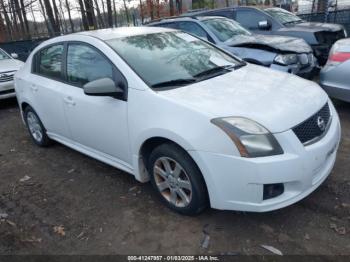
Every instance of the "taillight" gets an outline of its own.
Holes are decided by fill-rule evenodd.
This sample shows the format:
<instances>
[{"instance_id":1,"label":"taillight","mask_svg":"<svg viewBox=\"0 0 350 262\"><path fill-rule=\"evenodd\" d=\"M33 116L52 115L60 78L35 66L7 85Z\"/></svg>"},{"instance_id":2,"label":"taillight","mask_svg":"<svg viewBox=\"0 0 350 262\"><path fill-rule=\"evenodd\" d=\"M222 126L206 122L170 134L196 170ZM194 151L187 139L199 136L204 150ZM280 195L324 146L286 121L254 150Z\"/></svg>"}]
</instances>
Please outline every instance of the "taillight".
<instances>
[{"instance_id":1,"label":"taillight","mask_svg":"<svg viewBox=\"0 0 350 262\"><path fill-rule=\"evenodd\" d=\"M344 62L348 60L350 60L350 53L346 52L347 53L341 52L337 52L339 53L331 53L329 58L328 60L333 63L340 63Z\"/></svg>"}]
</instances>

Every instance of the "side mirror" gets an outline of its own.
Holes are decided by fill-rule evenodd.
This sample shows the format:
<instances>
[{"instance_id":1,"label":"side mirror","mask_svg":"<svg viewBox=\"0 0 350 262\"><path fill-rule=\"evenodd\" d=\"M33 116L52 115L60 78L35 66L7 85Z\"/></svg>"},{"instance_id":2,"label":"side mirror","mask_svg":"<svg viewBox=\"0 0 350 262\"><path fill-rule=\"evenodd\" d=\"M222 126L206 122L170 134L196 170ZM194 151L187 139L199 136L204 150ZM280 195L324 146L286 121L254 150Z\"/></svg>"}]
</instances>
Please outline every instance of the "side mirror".
<instances>
[{"instance_id":1,"label":"side mirror","mask_svg":"<svg viewBox=\"0 0 350 262\"><path fill-rule=\"evenodd\" d=\"M18 54L16 53L11 53L11 57L15 59L19 58L18 57Z\"/></svg>"},{"instance_id":2,"label":"side mirror","mask_svg":"<svg viewBox=\"0 0 350 262\"><path fill-rule=\"evenodd\" d=\"M103 79L98 79L90 82L86 84L83 86L84 92L86 95L95 96L112 96L117 97L123 94L124 90L118 86L116 84L112 79L108 78L101 78Z\"/></svg>"},{"instance_id":3,"label":"side mirror","mask_svg":"<svg viewBox=\"0 0 350 262\"><path fill-rule=\"evenodd\" d=\"M259 21L258 24L258 28L261 30L270 30L271 28L271 24L266 20L262 21Z\"/></svg>"}]
</instances>

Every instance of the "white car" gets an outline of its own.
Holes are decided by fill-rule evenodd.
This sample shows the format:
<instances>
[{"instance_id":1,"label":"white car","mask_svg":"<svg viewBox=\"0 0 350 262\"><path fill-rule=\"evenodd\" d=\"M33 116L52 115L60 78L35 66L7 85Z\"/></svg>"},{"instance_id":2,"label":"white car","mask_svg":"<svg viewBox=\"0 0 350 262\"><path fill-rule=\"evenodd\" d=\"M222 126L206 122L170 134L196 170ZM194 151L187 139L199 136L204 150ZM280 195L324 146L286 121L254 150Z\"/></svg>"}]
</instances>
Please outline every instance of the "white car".
<instances>
[{"instance_id":1,"label":"white car","mask_svg":"<svg viewBox=\"0 0 350 262\"><path fill-rule=\"evenodd\" d=\"M35 143L40 146L48 146L51 140L55 140L76 150L134 175L138 181L145 182L150 180L163 202L172 209L183 214L197 214L207 206L218 209L264 212L284 207L296 202L313 192L329 175L334 164L340 139L340 126L337 113L327 95L317 84L292 75L245 63L237 58L198 38L176 30L150 27L123 28L83 32L54 38L42 44L33 51L25 65L15 76L16 92L23 118Z\"/></svg>"},{"instance_id":2,"label":"white car","mask_svg":"<svg viewBox=\"0 0 350 262\"><path fill-rule=\"evenodd\" d=\"M13 82L15 72L21 67L24 63L14 58L17 58L17 54L14 53L10 55L4 51L5 50L0 49L0 100L17 96L15 95L14 84L14 80Z\"/></svg>"}]
</instances>

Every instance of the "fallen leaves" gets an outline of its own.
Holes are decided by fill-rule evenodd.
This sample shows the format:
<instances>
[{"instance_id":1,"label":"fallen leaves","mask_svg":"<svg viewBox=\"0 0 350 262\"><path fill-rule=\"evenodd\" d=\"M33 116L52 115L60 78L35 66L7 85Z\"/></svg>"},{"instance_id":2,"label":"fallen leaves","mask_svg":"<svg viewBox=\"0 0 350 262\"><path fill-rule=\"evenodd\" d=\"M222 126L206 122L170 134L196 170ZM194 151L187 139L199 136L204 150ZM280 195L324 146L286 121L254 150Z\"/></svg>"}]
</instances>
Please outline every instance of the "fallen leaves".
<instances>
[{"instance_id":1,"label":"fallen leaves","mask_svg":"<svg viewBox=\"0 0 350 262\"><path fill-rule=\"evenodd\" d=\"M261 247L277 255L283 256L283 253L279 250L276 248L272 246L266 245L260 245Z\"/></svg>"},{"instance_id":2,"label":"fallen leaves","mask_svg":"<svg viewBox=\"0 0 350 262\"><path fill-rule=\"evenodd\" d=\"M65 236L66 234L63 226L61 225L59 226L54 226L53 230L54 230L55 233L61 236Z\"/></svg>"},{"instance_id":3,"label":"fallen leaves","mask_svg":"<svg viewBox=\"0 0 350 262\"><path fill-rule=\"evenodd\" d=\"M342 227L338 227L335 223L330 223L330 228L332 229L340 235L344 235L346 234L346 230L345 227L341 226Z\"/></svg>"},{"instance_id":4,"label":"fallen leaves","mask_svg":"<svg viewBox=\"0 0 350 262\"><path fill-rule=\"evenodd\" d=\"M18 181L23 182L30 180L32 178L30 176L26 175Z\"/></svg>"}]
</instances>

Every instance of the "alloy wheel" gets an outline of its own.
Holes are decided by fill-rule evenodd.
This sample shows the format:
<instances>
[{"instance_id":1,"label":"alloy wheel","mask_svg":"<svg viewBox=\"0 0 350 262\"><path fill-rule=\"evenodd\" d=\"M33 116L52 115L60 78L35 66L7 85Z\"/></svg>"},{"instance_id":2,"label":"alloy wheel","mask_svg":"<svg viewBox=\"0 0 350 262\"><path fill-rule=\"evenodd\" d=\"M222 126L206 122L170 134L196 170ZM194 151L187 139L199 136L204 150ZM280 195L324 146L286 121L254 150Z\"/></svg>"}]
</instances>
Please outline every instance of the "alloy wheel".
<instances>
[{"instance_id":1,"label":"alloy wheel","mask_svg":"<svg viewBox=\"0 0 350 262\"><path fill-rule=\"evenodd\" d=\"M192 196L192 186L189 177L186 172L179 163L175 160L168 157L161 157L156 160L154 166L153 170L153 174L157 188L161 194L168 202L177 207L185 207L190 204Z\"/></svg>"}]
</instances>

